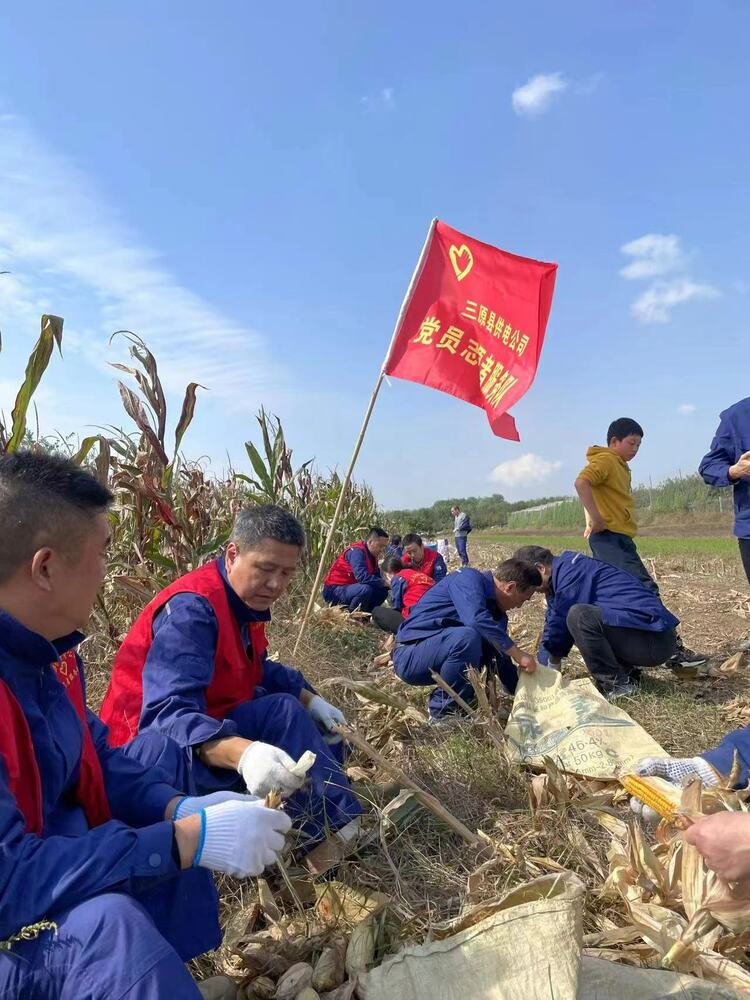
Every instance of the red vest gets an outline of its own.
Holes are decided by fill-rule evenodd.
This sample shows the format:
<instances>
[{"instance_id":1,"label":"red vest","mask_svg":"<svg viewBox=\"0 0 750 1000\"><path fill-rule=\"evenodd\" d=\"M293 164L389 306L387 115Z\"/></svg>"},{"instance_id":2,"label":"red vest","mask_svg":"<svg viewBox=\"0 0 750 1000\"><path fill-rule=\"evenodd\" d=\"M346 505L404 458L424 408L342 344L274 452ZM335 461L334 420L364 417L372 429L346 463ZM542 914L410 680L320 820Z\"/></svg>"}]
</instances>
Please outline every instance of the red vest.
<instances>
[{"instance_id":1,"label":"red vest","mask_svg":"<svg viewBox=\"0 0 750 1000\"><path fill-rule=\"evenodd\" d=\"M129 741L138 733L143 699L142 673L153 639L152 623L156 615L173 596L182 593L195 593L209 601L217 620L218 632L213 675L205 693L207 715L221 720L238 705L251 699L261 678L263 657L268 645L263 622L252 622L249 626L252 658L248 654L243 642L239 626L231 609L225 584L217 565L214 561L180 578L153 598L134 623L115 657L111 680L100 714L110 730L109 742L113 746L119 746Z\"/></svg>"},{"instance_id":2,"label":"red vest","mask_svg":"<svg viewBox=\"0 0 750 1000\"><path fill-rule=\"evenodd\" d=\"M403 597L403 618L408 617L410 610L420 599L435 583L433 579L420 570L407 568L400 571L396 574L406 581Z\"/></svg>"},{"instance_id":3,"label":"red vest","mask_svg":"<svg viewBox=\"0 0 750 1000\"><path fill-rule=\"evenodd\" d=\"M10 789L26 822L26 831L40 836L43 831L42 798L42 784L29 727L21 706L6 684L0 680L0 754L3 758L9 781ZM62 655L60 660L52 665L82 723L82 749L75 795L84 812L90 828L100 825L112 819L100 763L87 723L82 680L74 651Z\"/></svg>"},{"instance_id":4,"label":"red vest","mask_svg":"<svg viewBox=\"0 0 750 1000\"><path fill-rule=\"evenodd\" d=\"M420 565L416 568L421 572L432 578L434 575L434 567L439 554L436 550L430 548L426 546L423 549L423 559ZM414 567L409 554L405 553L402 560L404 567Z\"/></svg>"},{"instance_id":5,"label":"red vest","mask_svg":"<svg viewBox=\"0 0 750 1000\"><path fill-rule=\"evenodd\" d=\"M367 547L366 542L359 541L347 547L344 551L335 561L331 567L324 581L325 586L343 586L355 584L358 582L350 565L345 557L347 552L356 549L364 550L368 573L375 574L379 572L377 561Z\"/></svg>"}]
</instances>

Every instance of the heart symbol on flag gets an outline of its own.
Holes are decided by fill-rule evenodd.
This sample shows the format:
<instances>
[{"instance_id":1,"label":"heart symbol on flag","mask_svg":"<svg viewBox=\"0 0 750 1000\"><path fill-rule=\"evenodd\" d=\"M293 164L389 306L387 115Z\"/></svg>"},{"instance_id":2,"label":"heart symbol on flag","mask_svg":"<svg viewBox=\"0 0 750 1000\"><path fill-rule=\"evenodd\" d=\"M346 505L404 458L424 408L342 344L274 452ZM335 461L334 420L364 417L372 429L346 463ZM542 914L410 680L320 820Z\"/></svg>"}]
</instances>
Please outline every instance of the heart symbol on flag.
<instances>
[{"instance_id":1,"label":"heart symbol on flag","mask_svg":"<svg viewBox=\"0 0 750 1000\"><path fill-rule=\"evenodd\" d=\"M449 249L449 255L456 277L459 282L468 275L474 265L473 256L467 245L463 244L459 247L452 245Z\"/></svg>"}]
</instances>

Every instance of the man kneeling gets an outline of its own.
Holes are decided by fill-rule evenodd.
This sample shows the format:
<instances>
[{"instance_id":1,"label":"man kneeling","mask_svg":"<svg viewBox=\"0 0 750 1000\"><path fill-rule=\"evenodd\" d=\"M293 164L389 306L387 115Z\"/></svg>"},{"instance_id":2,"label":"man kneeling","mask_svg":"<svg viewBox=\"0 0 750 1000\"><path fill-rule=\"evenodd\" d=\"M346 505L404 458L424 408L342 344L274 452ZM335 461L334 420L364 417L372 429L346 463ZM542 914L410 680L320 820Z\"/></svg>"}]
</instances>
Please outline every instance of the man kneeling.
<instances>
[{"instance_id":1,"label":"man kneeling","mask_svg":"<svg viewBox=\"0 0 750 1000\"><path fill-rule=\"evenodd\" d=\"M573 551L566 551L555 558L550 550L538 546L526 546L516 551L515 556L536 567L543 579L542 591L547 595L547 610L539 660L557 668L575 643L599 690L608 698L633 695L640 679L640 667L652 667L665 663L676 651L678 619L667 610L658 596L628 572Z\"/></svg>"},{"instance_id":2,"label":"man kneeling","mask_svg":"<svg viewBox=\"0 0 750 1000\"><path fill-rule=\"evenodd\" d=\"M342 771L344 744L335 727L346 722L342 713L316 694L301 672L268 659L265 630L274 602L284 593L293 576L306 540L302 526L290 513L270 504L245 508L238 514L225 555L182 577L158 594L137 618L116 657L111 682L102 707L102 718L109 724L113 746L130 742L127 753L146 763L158 762L152 743L152 735L165 734L178 743L189 766L196 789L203 793L244 787L257 796L279 787L290 796L287 805L306 851L335 831L339 840L349 841L357 833L361 808ZM293 774L290 768L306 750L316 754L316 763L308 773L308 787L301 791L304 779Z\"/></svg>"},{"instance_id":3,"label":"man kneeling","mask_svg":"<svg viewBox=\"0 0 750 1000\"><path fill-rule=\"evenodd\" d=\"M7 998L109 998L190 1000L202 996L183 962L219 944L218 901L209 870L245 877L258 874L277 859L291 822L283 812L265 808L261 800L225 791L203 797L187 797L189 775L179 767L179 748L161 736L159 754L166 768L147 768L107 744L107 728L86 708L83 665L76 651L105 573L110 492L72 462L47 455L18 452L0 457L0 854L0 996ZM30 933L24 928L45 922Z\"/></svg>"},{"instance_id":4,"label":"man kneeling","mask_svg":"<svg viewBox=\"0 0 750 1000\"><path fill-rule=\"evenodd\" d=\"M470 568L449 575L435 585L421 598L397 632L393 661L396 674L406 683L419 686L433 684L431 672L435 671L469 704L475 698L467 673L469 668L487 666L496 670L506 688L514 692L517 681L517 673L512 661L522 670L533 673L537 664L534 656L519 649L508 633L507 611L521 606L532 597L543 581L540 573L527 563L512 559L501 564L493 571L480 571ZM430 721L438 722L458 710L458 706L442 688L437 687L429 698Z\"/></svg>"}]
</instances>

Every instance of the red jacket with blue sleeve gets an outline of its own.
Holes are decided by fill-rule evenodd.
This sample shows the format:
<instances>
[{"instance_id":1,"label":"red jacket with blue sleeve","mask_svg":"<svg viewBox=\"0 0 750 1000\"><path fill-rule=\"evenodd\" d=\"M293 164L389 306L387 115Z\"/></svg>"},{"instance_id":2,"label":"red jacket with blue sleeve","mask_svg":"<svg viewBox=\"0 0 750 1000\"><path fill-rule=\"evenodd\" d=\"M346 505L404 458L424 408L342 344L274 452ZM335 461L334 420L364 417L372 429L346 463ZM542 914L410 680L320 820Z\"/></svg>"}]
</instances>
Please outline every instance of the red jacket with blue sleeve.
<instances>
[{"instance_id":1,"label":"red jacket with blue sleeve","mask_svg":"<svg viewBox=\"0 0 750 1000\"><path fill-rule=\"evenodd\" d=\"M425 546L423 550L423 558L419 566L414 566L408 553L404 554L402 560L405 567L414 568L429 576L436 582L444 578L447 574L447 568L443 557L435 550Z\"/></svg>"},{"instance_id":2,"label":"red jacket with blue sleeve","mask_svg":"<svg viewBox=\"0 0 750 1000\"><path fill-rule=\"evenodd\" d=\"M264 629L272 614L251 610L234 592L228 582L223 557L178 580L154 599L151 615L147 606L118 652L110 684L102 709L102 717L112 728L111 739L114 745L129 741L140 729L156 728L184 748L239 734L236 724L227 717L233 707L264 693L287 693L298 697L303 688L313 690L301 672L268 659Z\"/></svg>"},{"instance_id":3,"label":"red jacket with blue sleeve","mask_svg":"<svg viewBox=\"0 0 750 1000\"><path fill-rule=\"evenodd\" d=\"M82 683L82 663L73 650L84 637L78 633L52 644L0 610L0 679L6 699L23 717L16 717L12 737L5 717L0 745L0 940L21 928L108 890L136 893L134 887L165 889L164 909L179 915L182 876L174 847L174 825L164 819L167 804L182 792L119 750L108 747L106 727L89 711L75 705L64 684ZM218 924L208 937L209 914L197 911L184 916L180 953L188 958L218 943ZM19 773L31 785L39 777L36 807L16 797ZM65 656L67 675L52 666ZM95 816L92 805L102 809L102 788L106 810Z\"/></svg>"},{"instance_id":4,"label":"red jacket with blue sleeve","mask_svg":"<svg viewBox=\"0 0 750 1000\"><path fill-rule=\"evenodd\" d=\"M392 609L403 612L403 617L407 618L411 610L417 603L436 583L433 579L420 570L408 568L395 573L391 582L390 602Z\"/></svg>"},{"instance_id":5,"label":"red jacket with blue sleeve","mask_svg":"<svg viewBox=\"0 0 750 1000\"><path fill-rule=\"evenodd\" d=\"M324 581L324 586L346 586L359 583L371 585L384 586L377 561L368 548L365 541L358 541L347 547L339 557L333 563Z\"/></svg>"}]
</instances>

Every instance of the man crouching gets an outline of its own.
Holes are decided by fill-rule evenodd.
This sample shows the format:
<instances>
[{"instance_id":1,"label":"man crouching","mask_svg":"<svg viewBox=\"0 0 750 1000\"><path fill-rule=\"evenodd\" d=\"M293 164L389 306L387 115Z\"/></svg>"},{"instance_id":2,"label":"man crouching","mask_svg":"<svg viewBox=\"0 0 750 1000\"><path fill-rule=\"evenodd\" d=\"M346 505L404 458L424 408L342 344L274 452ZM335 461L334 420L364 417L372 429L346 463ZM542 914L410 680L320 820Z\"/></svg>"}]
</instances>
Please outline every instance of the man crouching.
<instances>
[{"instance_id":1,"label":"man crouching","mask_svg":"<svg viewBox=\"0 0 750 1000\"><path fill-rule=\"evenodd\" d=\"M336 832L337 840L349 841L356 835L361 808L342 771L344 743L334 727L345 722L343 714L316 693L300 671L268 659L265 627L271 618L271 607L291 582L306 540L302 526L290 513L273 504L245 508L238 515L225 554L177 580L152 599L135 622L116 657L111 682L101 710L114 746L131 742L126 751L148 765L160 762L151 737L163 733L179 744L198 792L245 788L257 796L277 787L289 796L286 804L307 851ZM316 754L316 763L308 773L306 789L302 789L304 779L292 773L293 764L307 750Z\"/></svg>"},{"instance_id":2,"label":"man crouching","mask_svg":"<svg viewBox=\"0 0 750 1000\"><path fill-rule=\"evenodd\" d=\"M47 455L20 452L0 457L0 879L0 995L5 998L109 998L191 1000L202 996L183 962L219 944L218 902L210 870L243 877L260 874L281 853L291 822L283 812L265 808L261 800L227 791L201 798L187 796L189 775L179 767L179 748L160 736L159 755L166 769L148 768L108 745L106 727L86 708L82 661L76 651L105 573L111 493L71 461Z\"/></svg>"}]
</instances>

